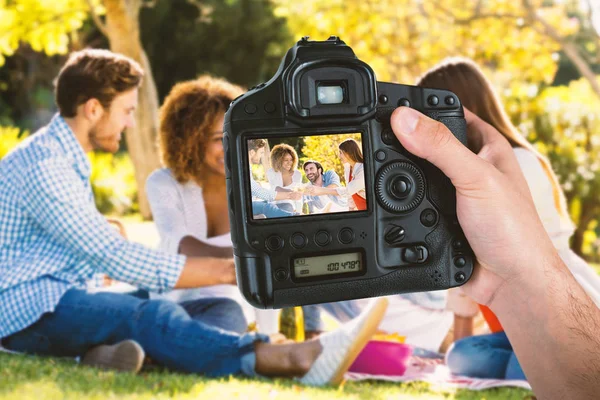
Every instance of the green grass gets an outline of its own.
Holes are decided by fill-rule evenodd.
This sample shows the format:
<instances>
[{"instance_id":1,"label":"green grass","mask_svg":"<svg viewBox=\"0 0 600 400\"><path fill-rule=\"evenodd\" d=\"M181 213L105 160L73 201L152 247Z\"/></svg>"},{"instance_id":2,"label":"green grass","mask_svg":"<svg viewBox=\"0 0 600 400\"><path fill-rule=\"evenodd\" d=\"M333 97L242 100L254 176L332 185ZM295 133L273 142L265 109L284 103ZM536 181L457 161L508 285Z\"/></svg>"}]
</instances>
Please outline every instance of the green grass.
<instances>
[{"instance_id":1,"label":"green grass","mask_svg":"<svg viewBox=\"0 0 600 400\"><path fill-rule=\"evenodd\" d=\"M143 372L137 375L104 371L76 365L73 361L57 359L5 354L0 354L0 400L11 400L80 399L85 400L124 399L133 400L162 399L279 399L283 400L308 399L366 399L370 400L383 399L407 399L411 398L426 399L532 399L532 393L526 390L513 388L492 389L478 392L465 390L449 391L437 390L424 383L401 384L377 382L348 382L340 387L315 388L298 385L294 381L281 379L273 380L264 380L235 377L212 379L194 375L179 374L166 371Z\"/></svg>"}]
</instances>

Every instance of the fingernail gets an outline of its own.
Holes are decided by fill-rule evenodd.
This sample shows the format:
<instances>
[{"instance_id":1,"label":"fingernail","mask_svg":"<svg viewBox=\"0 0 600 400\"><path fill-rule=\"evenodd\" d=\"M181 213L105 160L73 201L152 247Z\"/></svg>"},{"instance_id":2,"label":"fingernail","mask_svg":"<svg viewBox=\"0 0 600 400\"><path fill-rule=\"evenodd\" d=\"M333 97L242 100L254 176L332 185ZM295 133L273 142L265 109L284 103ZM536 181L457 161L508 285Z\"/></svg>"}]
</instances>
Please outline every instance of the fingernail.
<instances>
[{"instance_id":1,"label":"fingernail","mask_svg":"<svg viewBox=\"0 0 600 400\"><path fill-rule=\"evenodd\" d=\"M400 134L407 136L412 134L415 130L419 119L419 113L416 111L408 107L401 107L397 113L397 126Z\"/></svg>"}]
</instances>

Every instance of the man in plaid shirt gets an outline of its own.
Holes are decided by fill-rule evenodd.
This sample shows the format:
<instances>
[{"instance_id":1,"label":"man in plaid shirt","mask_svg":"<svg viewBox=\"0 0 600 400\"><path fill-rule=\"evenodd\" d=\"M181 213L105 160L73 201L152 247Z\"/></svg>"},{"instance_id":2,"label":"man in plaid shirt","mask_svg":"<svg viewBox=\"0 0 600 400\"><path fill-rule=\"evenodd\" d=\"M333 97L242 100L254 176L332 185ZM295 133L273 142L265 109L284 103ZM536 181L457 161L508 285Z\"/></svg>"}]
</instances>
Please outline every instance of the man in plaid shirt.
<instances>
[{"instance_id":1,"label":"man in plaid shirt","mask_svg":"<svg viewBox=\"0 0 600 400\"><path fill-rule=\"evenodd\" d=\"M345 371L374 331L385 310L385 301L376 302L371 310L341 329L324 335L320 339L298 344L271 345L268 337L250 333L241 336L203 323L202 316L190 315L180 305L164 300L144 300L129 295L109 292L91 293L85 290L87 281L99 272L154 292L160 292L174 288L187 288L235 282L234 260L205 257L195 258L165 254L128 241L114 231L95 207L89 179L90 165L85 153L94 150L117 152L122 131L133 125L139 87L144 72L134 60L103 50L85 50L72 55L57 77L56 98L60 113L46 126L23 143L0 162L0 337L2 346L14 351L59 356L82 356L83 363L138 372L146 353L158 363L177 370L221 376L237 373L303 377L304 383L321 384L340 381Z\"/></svg>"}]
</instances>

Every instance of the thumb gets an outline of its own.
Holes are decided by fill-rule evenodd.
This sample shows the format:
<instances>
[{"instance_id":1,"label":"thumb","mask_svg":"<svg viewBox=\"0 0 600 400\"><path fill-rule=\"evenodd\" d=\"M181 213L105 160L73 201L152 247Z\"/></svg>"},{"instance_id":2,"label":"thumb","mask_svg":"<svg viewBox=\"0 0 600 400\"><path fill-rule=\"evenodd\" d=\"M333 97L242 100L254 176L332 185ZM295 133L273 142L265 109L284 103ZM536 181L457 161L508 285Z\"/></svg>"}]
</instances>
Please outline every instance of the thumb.
<instances>
[{"instance_id":1,"label":"thumb","mask_svg":"<svg viewBox=\"0 0 600 400\"><path fill-rule=\"evenodd\" d=\"M434 120L409 107L398 107L391 116L391 126L396 136L404 148L413 154L430 162L440 169L452 182L457 187L469 185L479 180L483 176L482 172L491 166L471 151L458 140L444 124Z\"/></svg>"}]
</instances>

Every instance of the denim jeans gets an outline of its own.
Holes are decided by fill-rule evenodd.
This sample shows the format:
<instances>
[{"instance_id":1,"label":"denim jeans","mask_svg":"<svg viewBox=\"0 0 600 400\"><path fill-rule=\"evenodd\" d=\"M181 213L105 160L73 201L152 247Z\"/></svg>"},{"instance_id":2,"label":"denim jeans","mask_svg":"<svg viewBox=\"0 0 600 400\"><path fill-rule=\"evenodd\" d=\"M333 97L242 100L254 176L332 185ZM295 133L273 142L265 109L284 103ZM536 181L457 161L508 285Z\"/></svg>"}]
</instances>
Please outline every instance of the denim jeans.
<instances>
[{"instance_id":1,"label":"denim jeans","mask_svg":"<svg viewBox=\"0 0 600 400\"><path fill-rule=\"evenodd\" d=\"M265 201L253 201L252 205L253 215L263 214L268 218L283 217L287 217L295 215L293 212L286 211L280 208L273 204L269 203Z\"/></svg>"},{"instance_id":2,"label":"denim jeans","mask_svg":"<svg viewBox=\"0 0 600 400\"><path fill-rule=\"evenodd\" d=\"M35 324L2 340L3 346L10 350L43 355L72 357L81 356L90 348L102 344L113 344L131 338L140 344L148 356L158 363L172 369L190 373L200 373L212 376L224 376L241 373L251 376L257 375L254 370L256 360L254 350L254 341L268 342L268 336L250 333L241 335L206 324L200 317L192 318L181 305L165 300L143 300L130 295L106 292L90 293L83 290L71 289L63 296L53 312L44 314ZM188 305L188 310L197 309Z\"/></svg>"},{"instance_id":3,"label":"denim jeans","mask_svg":"<svg viewBox=\"0 0 600 400\"><path fill-rule=\"evenodd\" d=\"M520 365L505 332L492 333L494 334L473 336L461 339L454 343L446 355L446 362L450 370L453 374L480 378L501 379L511 379L526 380L525 375Z\"/></svg>"}]
</instances>

